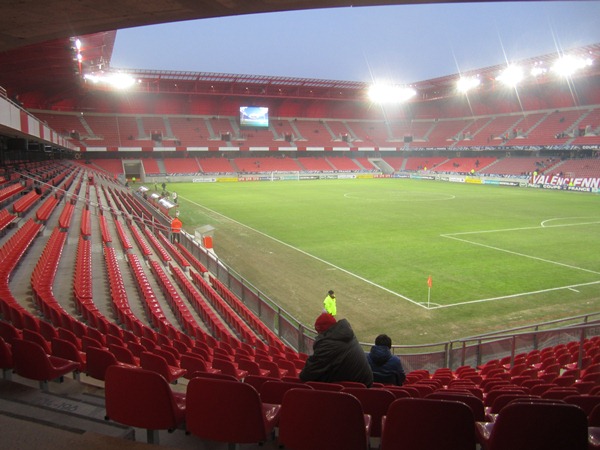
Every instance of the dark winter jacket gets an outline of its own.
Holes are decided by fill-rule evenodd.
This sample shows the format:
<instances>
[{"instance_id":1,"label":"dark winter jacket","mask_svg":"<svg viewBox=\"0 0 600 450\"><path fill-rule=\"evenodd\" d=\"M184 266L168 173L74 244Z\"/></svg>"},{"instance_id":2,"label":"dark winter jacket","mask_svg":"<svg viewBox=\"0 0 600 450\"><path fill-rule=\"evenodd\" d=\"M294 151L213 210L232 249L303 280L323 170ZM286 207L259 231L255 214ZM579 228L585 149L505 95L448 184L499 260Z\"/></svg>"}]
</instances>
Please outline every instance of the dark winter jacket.
<instances>
[{"instance_id":1,"label":"dark winter jacket","mask_svg":"<svg viewBox=\"0 0 600 450\"><path fill-rule=\"evenodd\" d=\"M371 387L373 380L373 375L364 353L347 319L341 319L326 331L318 335L313 345L313 353L307 360L303 369L300 374L300 378L304 381L320 381L325 382L352 381L359 382Z\"/></svg>"},{"instance_id":2,"label":"dark winter jacket","mask_svg":"<svg viewBox=\"0 0 600 450\"><path fill-rule=\"evenodd\" d=\"M375 381L379 381L388 384L402 385L406 378L404 370L399 357L392 354L389 347L382 345L375 345L367 355L368 362L374 374Z\"/></svg>"}]
</instances>

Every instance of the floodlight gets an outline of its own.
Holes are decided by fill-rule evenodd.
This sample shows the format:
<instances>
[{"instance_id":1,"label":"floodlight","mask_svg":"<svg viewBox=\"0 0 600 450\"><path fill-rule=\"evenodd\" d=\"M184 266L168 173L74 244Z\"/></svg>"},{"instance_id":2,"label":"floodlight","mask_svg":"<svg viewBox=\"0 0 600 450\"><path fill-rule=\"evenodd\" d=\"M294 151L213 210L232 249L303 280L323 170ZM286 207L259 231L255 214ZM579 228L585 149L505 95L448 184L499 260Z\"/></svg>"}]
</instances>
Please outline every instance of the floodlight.
<instances>
[{"instance_id":1,"label":"floodlight","mask_svg":"<svg viewBox=\"0 0 600 450\"><path fill-rule=\"evenodd\" d=\"M369 88L368 95L371 100L376 103L400 103L408 100L416 95L416 91L409 87L379 84L375 84Z\"/></svg>"},{"instance_id":2,"label":"floodlight","mask_svg":"<svg viewBox=\"0 0 600 450\"><path fill-rule=\"evenodd\" d=\"M106 74L86 74L84 77L86 80L96 84L102 83L116 89L127 89L135 84L135 79L128 74L120 73L110 73Z\"/></svg>"},{"instance_id":3,"label":"floodlight","mask_svg":"<svg viewBox=\"0 0 600 450\"><path fill-rule=\"evenodd\" d=\"M538 66L534 66L531 70L530 73L533 77L537 77L543 75L547 72L547 69L543 67Z\"/></svg>"},{"instance_id":4,"label":"floodlight","mask_svg":"<svg viewBox=\"0 0 600 450\"><path fill-rule=\"evenodd\" d=\"M76 49L79 51L81 50L82 44L80 39L76 39L75 44Z\"/></svg>"},{"instance_id":5,"label":"floodlight","mask_svg":"<svg viewBox=\"0 0 600 450\"><path fill-rule=\"evenodd\" d=\"M510 87L515 87L524 77L522 68L518 66L509 66L495 79L500 81Z\"/></svg>"},{"instance_id":6,"label":"floodlight","mask_svg":"<svg viewBox=\"0 0 600 450\"><path fill-rule=\"evenodd\" d=\"M586 59L573 56L567 55L556 60L552 66L552 70L559 75L564 77L568 77L572 75L579 70L594 64L591 58Z\"/></svg>"},{"instance_id":7,"label":"floodlight","mask_svg":"<svg viewBox=\"0 0 600 450\"><path fill-rule=\"evenodd\" d=\"M459 92L464 93L465 93L474 88L478 87L481 83L480 79L476 77L460 77L458 81L457 82L457 88Z\"/></svg>"}]
</instances>

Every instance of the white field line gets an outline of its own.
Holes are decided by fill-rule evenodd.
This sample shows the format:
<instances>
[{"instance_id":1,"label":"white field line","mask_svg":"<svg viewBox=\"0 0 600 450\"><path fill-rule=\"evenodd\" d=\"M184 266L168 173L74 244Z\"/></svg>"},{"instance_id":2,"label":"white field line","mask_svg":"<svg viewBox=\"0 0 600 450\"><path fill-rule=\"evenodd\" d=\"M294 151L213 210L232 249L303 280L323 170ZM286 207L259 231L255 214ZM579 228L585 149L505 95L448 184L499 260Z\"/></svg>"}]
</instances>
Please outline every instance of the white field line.
<instances>
[{"instance_id":1,"label":"white field line","mask_svg":"<svg viewBox=\"0 0 600 450\"><path fill-rule=\"evenodd\" d=\"M365 278L331 263L307 252L233 219L184 197L179 196L194 205L224 219L263 236L320 262L328 266L333 269L338 270L390 294L403 299L418 307L428 310L438 309L474 303L478 303L509 298L524 296L532 294L564 289L600 283L600 281L583 284L552 288L544 290L513 294L511 295L456 303L438 306L429 306L424 302L418 302L412 299L373 282ZM543 221L542 226L506 229L466 232L440 235L440 236L453 239L471 244L484 246L495 250L502 251L551 263L557 264L576 269L588 271L596 274L600 274L600 272L596 272L546 260L528 255L520 254L502 249L476 243L471 241L455 238L454 236L460 235L477 234L508 231L516 231L549 227L573 226L577 225L596 224L600 222L594 222L575 224L569 224L545 226Z\"/></svg>"},{"instance_id":2,"label":"white field line","mask_svg":"<svg viewBox=\"0 0 600 450\"><path fill-rule=\"evenodd\" d=\"M594 282L583 283L567 286L563 286L528 292L514 294L477 300L473 300L464 302L456 303L445 305L433 306L428 309L440 309L469 304L486 302L518 297L555 291L566 289L572 290L576 292L580 292L574 289L575 287L588 286L598 284L600 284L600 281L592 281Z\"/></svg>"},{"instance_id":3,"label":"white field line","mask_svg":"<svg viewBox=\"0 0 600 450\"><path fill-rule=\"evenodd\" d=\"M594 222L571 224L564 224L545 226L544 224L548 221L543 221L541 226L533 227L489 230L483 231L466 232L440 235L442 237L448 238L494 250L514 255L532 259L547 263L582 271L595 274L600 275L600 272L575 266L534 256L505 249L465 239L457 238L456 236L491 233L500 232L517 231L537 229L548 228L572 226L577 226L593 224L598 224L599 222Z\"/></svg>"},{"instance_id":4,"label":"white field line","mask_svg":"<svg viewBox=\"0 0 600 450\"><path fill-rule=\"evenodd\" d=\"M178 198L182 198L200 208L210 212L213 214L244 228L245 228L285 246L304 255L314 259L328 266L333 269L338 270L388 293L403 299L417 306L427 309L427 306L421 304L405 296L373 282L356 274L331 263L307 252L269 235L263 232L237 221L222 214L181 196Z\"/></svg>"}]
</instances>

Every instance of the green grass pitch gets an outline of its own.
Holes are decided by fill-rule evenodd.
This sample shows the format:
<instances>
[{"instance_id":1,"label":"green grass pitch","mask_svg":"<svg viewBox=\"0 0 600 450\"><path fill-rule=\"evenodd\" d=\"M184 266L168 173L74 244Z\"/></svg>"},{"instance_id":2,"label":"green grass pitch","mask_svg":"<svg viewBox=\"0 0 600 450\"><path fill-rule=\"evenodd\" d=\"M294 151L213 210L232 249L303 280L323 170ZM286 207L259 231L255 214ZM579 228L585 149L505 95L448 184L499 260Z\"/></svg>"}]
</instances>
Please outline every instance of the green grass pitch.
<instances>
[{"instance_id":1,"label":"green grass pitch","mask_svg":"<svg viewBox=\"0 0 600 450\"><path fill-rule=\"evenodd\" d=\"M362 341L386 331L402 343L432 343L535 322L597 311L600 304L600 199L597 195L532 189L397 179L338 180L232 183L179 183L169 185L179 196L181 217L188 232L205 223L216 227L214 240L215 250L222 259L296 318L309 326L320 311L325 292L332 287L337 292L339 317L348 317ZM429 275L433 279L430 293L427 282Z\"/></svg>"}]
</instances>

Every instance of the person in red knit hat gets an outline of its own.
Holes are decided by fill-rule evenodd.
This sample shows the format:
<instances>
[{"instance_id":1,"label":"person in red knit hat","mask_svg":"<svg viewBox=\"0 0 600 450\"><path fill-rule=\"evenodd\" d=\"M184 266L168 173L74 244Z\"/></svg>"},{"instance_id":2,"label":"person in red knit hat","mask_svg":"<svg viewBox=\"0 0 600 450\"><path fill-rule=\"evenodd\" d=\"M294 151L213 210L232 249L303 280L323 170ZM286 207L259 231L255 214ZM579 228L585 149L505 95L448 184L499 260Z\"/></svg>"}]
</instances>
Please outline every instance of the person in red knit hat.
<instances>
[{"instance_id":1,"label":"person in red knit hat","mask_svg":"<svg viewBox=\"0 0 600 450\"><path fill-rule=\"evenodd\" d=\"M323 313L315 320L315 329L318 334L313 345L313 354L309 356L299 376L302 381L318 381L327 382L350 381L360 382L369 387L373 384L373 374L366 357L348 321L344 319L337 321L334 316L328 313Z\"/></svg>"}]
</instances>

